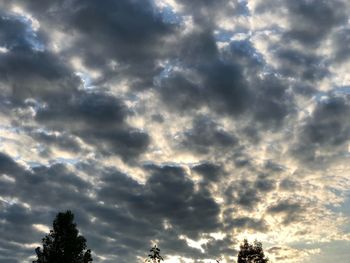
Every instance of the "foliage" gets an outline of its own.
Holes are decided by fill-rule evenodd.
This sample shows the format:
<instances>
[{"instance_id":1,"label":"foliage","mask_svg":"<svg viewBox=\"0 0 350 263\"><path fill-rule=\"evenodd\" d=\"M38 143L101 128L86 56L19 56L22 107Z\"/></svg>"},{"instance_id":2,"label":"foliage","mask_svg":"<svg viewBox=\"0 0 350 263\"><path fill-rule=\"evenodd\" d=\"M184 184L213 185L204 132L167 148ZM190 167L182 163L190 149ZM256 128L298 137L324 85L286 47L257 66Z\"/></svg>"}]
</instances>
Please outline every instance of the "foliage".
<instances>
[{"instance_id":1,"label":"foliage","mask_svg":"<svg viewBox=\"0 0 350 263\"><path fill-rule=\"evenodd\" d=\"M147 263L148 262L158 263L162 260L164 260L162 256L160 254L160 250L155 244L154 247L151 248L150 252L152 253L148 255Z\"/></svg>"},{"instance_id":2,"label":"foliage","mask_svg":"<svg viewBox=\"0 0 350 263\"><path fill-rule=\"evenodd\" d=\"M240 245L240 250L238 255L238 259L237 263L266 263L269 261L267 257L265 257L262 246L261 242L256 241L252 244L248 244L250 243L245 239L243 243L243 244Z\"/></svg>"},{"instance_id":3,"label":"foliage","mask_svg":"<svg viewBox=\"0 0 350 263\"><path fill-rule=\"evenodd\" d=\"M39 248L41 247L36 248L37 260L32 262L34 263L88 263L93 261L91 254L91 250L89 249L86 250L86 240L83 236L79 235L79 231L77 230L76 225L73 221L75 217L71 211L67 211L64 213L58 213L53 223L53 230L49 230L51 232L42 239L43 249Z\"/></svg>"}]
</instances>

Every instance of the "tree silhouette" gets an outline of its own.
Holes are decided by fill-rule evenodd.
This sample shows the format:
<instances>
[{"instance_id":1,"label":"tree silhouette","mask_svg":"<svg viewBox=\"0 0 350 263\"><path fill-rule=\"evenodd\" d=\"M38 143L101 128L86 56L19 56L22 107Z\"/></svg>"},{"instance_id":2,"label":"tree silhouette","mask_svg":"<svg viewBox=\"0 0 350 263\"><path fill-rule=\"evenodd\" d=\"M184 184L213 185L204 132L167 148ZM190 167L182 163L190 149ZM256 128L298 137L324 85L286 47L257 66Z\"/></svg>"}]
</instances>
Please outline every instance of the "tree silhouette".
<instances>
[{"instance_id":1,"label":"tree silhouette","mask_svg":"<svg viewBox=\"0 0 350 263\"><path fill-rule=\"evenodd\" d=\"M159 263L162 260L164 260L162 256L160 254L160 250L155 244L154 247L152 247L150 251L152 253L148 255L149 259L148 258L147 262Z\"/></svg>"},{"instance_id":2,"label":"tree silhouette","mask_svg":"<svg viewBox=\"0 0 350 263\"><path fill-rule=\"evenodd\" d=\"M71 211L67 211L64 213L58 213L53 223L53 230L49 230L51 232L42 239L43 249L37 247L35 251L37 255L37 260L32 262L34 263L88 263L93 261L91 254L91 250L89 249L86 250L86 240L83 236L79 235L79 231L77 230L76 225L73 221L75 217Z\"/></svg>"},{"instance_id":3,"label":"tree silhouette","mask_svg":"<svg viewBox=\"0 0 350 263\"><path fill-rule=\"evenodd\" d=\"M255 240L253 244L249 244L247 240L245 238L244 243L240 245L240 250L238 255L238 259L237 263L266 263L269 261L267 257L265 257L262 246L261 242L256 241Z\"/></svg>"}]
</instances>

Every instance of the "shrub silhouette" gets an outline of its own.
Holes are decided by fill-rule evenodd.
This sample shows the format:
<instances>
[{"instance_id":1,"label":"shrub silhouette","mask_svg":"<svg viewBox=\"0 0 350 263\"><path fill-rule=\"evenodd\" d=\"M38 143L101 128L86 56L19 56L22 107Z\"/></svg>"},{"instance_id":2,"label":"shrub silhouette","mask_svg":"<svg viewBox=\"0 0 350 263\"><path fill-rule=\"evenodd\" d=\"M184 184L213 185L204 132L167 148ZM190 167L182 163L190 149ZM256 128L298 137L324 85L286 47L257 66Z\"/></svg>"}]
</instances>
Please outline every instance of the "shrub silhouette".
<instances>
[{"instance_id":1,"label":"shrub silhouette","mask_svg":"<svg viewBox=\"0 0 350 263\"><path fill-rule=\"evenodd\" d=\"M269 260L265 256L263 251L262 244L261 242L256 241L252 244L248 244L250 243L245 239L243 243L243 244L240 245L240 250L238 255L238 259L237 263L267 263Z\"/></svg>"},{"instance_id":2,"label":"shrub silhouette","mask_svg":"<svg viewBox=\"0 0 350 263\"><path fill-rule=\"evenodd\" d=\"M37 255L37 260L32 262L34 263L88 263L93 261L91 254L91 250L89 249L86 250L86 240L83 236L79 235L79 231L77 230L76 225L73 221L75 217L71 211L67 211L64 213L58 213L53 223L53 230L49 230L51 232L42 239L43 249L37 247L35 251Z\"/></svg>"},{"instance_id":3,"label":"shrub silhouette","mask_svg":"<svg viewBox=\"0 0 350 263\"><path fill-rule=\"evenodd\" d=\"M152 253L148 255L148 260L147 258L146 262L158 263L162 260L164 260L162 256L160 254L160 250L155 244L154 247L152 247L150 251Z\"/></svg>"}]
</instances>

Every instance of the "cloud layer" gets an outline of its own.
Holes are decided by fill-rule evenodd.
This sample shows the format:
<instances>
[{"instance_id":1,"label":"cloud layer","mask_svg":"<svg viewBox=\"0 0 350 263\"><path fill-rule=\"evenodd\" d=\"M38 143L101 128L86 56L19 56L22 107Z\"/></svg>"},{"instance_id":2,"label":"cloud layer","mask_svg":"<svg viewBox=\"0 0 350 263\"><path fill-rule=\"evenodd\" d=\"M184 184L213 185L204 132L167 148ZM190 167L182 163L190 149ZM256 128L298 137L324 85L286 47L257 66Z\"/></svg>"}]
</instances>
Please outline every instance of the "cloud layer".
<instances>
[{"instance_id":1,"label":"cloud layer","mask_svg":"<svg viewBox=\"0 0 350 263\"><path fill-rule=\"evenodd\" d=\"M0 261L20 263L30 261L38 244L58 211L73 210L79 228L87 240L96 262L138 262L144 259L150 246L157 242L168 262L206 262L221 257L224 262L232 262L243 238L261 239L272 262L328 262L330 257L340 263L347 262L350 238L349 219L349 165L350 113L348 61L349 4L345 1L229 0L210 1L166 0L122 0L100 1L89 0L19 1L0 0L0 227Z\"/></svg>"}]
</instances>

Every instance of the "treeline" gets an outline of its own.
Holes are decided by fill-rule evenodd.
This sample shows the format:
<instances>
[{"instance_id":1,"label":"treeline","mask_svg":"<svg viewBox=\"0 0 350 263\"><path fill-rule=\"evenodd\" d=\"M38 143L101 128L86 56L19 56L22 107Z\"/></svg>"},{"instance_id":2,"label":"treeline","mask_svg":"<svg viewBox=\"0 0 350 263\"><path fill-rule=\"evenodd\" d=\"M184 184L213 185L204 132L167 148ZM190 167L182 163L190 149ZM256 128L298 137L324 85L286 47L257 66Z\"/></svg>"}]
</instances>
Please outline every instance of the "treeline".
<instances>
[{"instance_id":1,"label":"treeline","mask_svg":"<svg viewBox=\"0 0 350 263\"><path fill-rule=\"evenodd\" d=\"M93 261L91 250L87 248L86 239L80 234L74 221L74 215L70 210L63 213L58 213L53 222L53 229L42 240L42 247L37 247L35 251L37 259L32 263L89 263ZM252 245L245 239L240 246L240 250L238 254L237 263L267 263L269 260L264 254L261 242L255 241ZM160 253L160 249L155 245L151 249L146 261L152 263L159 263L164 260ZM219 263L220 259L215 261Z\"/></svg>"}]
</instances>

